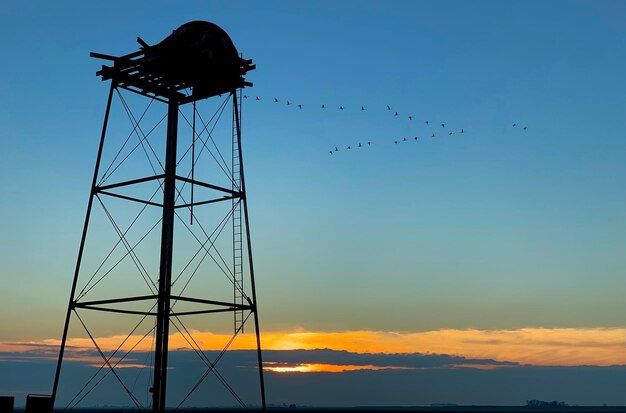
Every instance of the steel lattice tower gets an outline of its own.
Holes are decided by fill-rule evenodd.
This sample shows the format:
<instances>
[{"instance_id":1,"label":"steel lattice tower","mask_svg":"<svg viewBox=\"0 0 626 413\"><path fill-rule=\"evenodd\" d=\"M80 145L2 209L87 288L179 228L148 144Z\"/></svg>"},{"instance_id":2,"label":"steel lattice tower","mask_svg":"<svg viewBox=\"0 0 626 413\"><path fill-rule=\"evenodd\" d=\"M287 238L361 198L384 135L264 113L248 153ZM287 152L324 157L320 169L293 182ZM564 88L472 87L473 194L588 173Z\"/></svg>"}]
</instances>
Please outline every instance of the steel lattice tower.
<instances>
[{"instance_id":1,"label":"steel lattice tower","mask_svg":"<svg viewBox=\"0 0 626 413\"><path fill-rule=\"evenodd\" d=\"M108 368L128 391L116 373L116 358L102 350L80 316L79 312L92 311L134 315L155 320L152 332L154 340L154 364L151 385L153 412L164 412L166 404L170 328L173 324L181 334L189 333L190 345L196 351L195 341L181 320L184 316L234 313L234 337L241 333L247 319L252 316L255 329L261 406L265 410L265 398L260 335L242 153L241 132L242 89L253 84L245 81L244 75L255 68L251 61L241 58L227 34L216 25L206 22L191 22L182 26L161 42L151 47L139 37L140 51L118 57L94 53L92 57L112 61L112 66L104 65L97 75L111 81L91 188L64 327L52 393L52 402L56 401L71 320L77 317L103 360L102 368ZM99 267L82 290L78 291L88 233L94 206L100 203L120 239L113 249L123 244L127 252L119 261L131 259L140 272L150 292L146 294L89 299L87 293L100 280ZM172 285L199 255L195 254L174 281L173 273L175 229L182 225L190 230L200 245L199 251L205 256L209 255L226 275L233 288L229 299L184 295L187 285L202 263L201 259L186 284L178 294L172 293ZM128 230L120 228L101 200L106 197L141 205L161 211L159 221L150 229L161 228L158 272L150 273L139 258L136 247L144 238L134 244L129 241ZM128 93L149 99L148 109L153 103L166 105L167 112L159 122L167 120L163 163L147 139L154 128L146 134L140 125L147 110L140 117L133 114L122 94ZM102 159L113 100L118 96L133 125L131 133L109 167L103 172ZM133 149L142 148L154 173L112 183L103 184L125 159L123 151L131 137L135 135L139 142ZM200 226L204 235L202 240L190 229L190 225L199 225L196 209L229 204L226 217L210 235ZM228 176L230 185L220 185L197 177L201 152L206 149ZM229 104L232 109L232 121L228 146L231 152L230 162L226 162L214 140L212 130ZM232 260L228 267L216 241L229 221L232 232ZM216 98L222 102L210 121L197 124L199 113L195 105ZM191 145L185 148L179 141L179 121L182 115L192 130ZM133 195L123 191L147 183L159 186L150 198ZM180 163L190 155L190 175L180 174ZM174 311L173 305L180 302L201 307L192 310ZM207 368L205 376L210 372L216 374L216 362L203 357ZM193 195L201 190L215 195L196 200ZM189 211L189 225L182 220L180 211ZM183 107L191 108L193 116L184 117ZM137 305L152 305L149 310L138 310ZM184 186L190 190L188 201L183 195ZM132 400L140 409L139 401L129 393ZM124 291L124 285L119 285L119 291Z\"/></svg>"}]
</instances>

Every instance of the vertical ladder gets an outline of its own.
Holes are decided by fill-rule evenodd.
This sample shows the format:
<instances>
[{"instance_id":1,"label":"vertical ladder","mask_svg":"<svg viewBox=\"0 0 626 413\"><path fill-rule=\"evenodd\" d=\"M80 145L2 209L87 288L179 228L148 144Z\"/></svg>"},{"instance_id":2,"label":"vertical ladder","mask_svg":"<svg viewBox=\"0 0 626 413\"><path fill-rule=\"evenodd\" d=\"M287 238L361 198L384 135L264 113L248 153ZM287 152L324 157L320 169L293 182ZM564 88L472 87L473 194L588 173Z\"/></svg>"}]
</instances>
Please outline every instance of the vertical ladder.
<instances>
[{"instance_id":1,"label":"vertical ladder","mask_svg":"<svg viewBox=\"0 0 626 413\"><path fill-rule=\"evenodd\" d=\"M243 255L241 198L232 198L232 205L233 253L233 278L234 294L233 299L235 304L243 305L245 298L243 287ZM241 191L241 159L239 150L238 133L238 124L234 113L233 112L232 129L232 190L237 192ZM240 328L243 333L244 310L236 310L234 313L234 332L236 333ZM239 99L239 103L238 107L241 111L241 90L238 97L237 93L233 93L233 99ZM233 111L236 110L233 104Z\"/></svg>"}]
</instances>

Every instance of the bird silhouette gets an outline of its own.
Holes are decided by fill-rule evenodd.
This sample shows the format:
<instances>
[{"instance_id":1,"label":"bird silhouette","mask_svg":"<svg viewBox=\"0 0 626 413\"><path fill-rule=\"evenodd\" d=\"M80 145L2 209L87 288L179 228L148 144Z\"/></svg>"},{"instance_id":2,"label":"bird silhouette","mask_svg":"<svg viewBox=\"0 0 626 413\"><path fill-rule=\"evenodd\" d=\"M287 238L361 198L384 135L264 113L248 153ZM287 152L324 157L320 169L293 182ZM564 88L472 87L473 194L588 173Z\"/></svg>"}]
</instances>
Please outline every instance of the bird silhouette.
<instances>
[{"instance_id":1,"label":"bird silhouette","mask_svg":"<svg viewBox=\"0 0 626 413\"><path fill-rule=\"evenodd\" d=\"M527 129L526 125L524 128L523 126L523 130L526 131Z\"/></svg>"},{"instance_id":2,"label":"bird silhouette","mask_svg":"<svg viewBox=\"0 0 626 413\"><path fill-rule=\"evenodd\" d=\"M518 125L515 123L514 122L512 126L515 127Z\"/></svg>"},{"instance_id":3,"label":"bird silhouette","mask_svg":"<svg viewBox=\"0 0 626 413\"><path fill-rule=\"evenodd\" d=\"M345 149L350 150L364 147L367 145L368 147L372 146L372 141L365 142L359 142L356 146L349 145ZM257 96L242 95L242 99L253 99L257 101L261 101L263 97ZM455 132L449 129L448 136L452 136L456 134L464 134L465 132L463 127ZM298 107L302 111L304 104L293 104L293 102L289 100L285 100L286 105L293 105ZM405 142L410 141L410 138L405 137L394 140L394 144L398 144L401 142ZM526 126L521 126L516 122L512 122L512 127L518 127L524 131L527 131L528 127ZM394 112L393 116L396 117L400 116L399 112L392 109L391 105L386 105L387 110ZM335 152L339 152L340 150L337 146L333 150L329 150L329 154L331 155ZM273 97L273 103L281 103L280 99ZM414 136L413 139L416 143L420 140L420 136ZM361 111L365 111L368 109L363 105L359 105ZM415 120L413 115L408 115L407 117L409 121ZM426 126L430 126L431 122L429 120L425 120L424 122ZM445 129L447 123L441 122L440 126ZM346 108L341 104L338 109L343 111ZM321 108L323 109L327 108L326 104L321 104ZM433 132L430 137L435 138L438 136Z\"/></svg>"}]
</instances>

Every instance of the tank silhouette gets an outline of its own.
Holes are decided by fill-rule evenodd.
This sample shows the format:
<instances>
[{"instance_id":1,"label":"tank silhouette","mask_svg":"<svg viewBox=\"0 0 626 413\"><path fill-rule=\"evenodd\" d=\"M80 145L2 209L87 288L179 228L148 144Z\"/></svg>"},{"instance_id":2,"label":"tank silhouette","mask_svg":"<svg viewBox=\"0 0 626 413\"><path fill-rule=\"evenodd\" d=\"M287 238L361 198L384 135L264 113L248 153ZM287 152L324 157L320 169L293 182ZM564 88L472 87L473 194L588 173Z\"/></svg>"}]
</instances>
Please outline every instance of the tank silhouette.
<instances>
[{"instance_id":1,"label":"tank silhouette","mask_svg":"<svg viewBox=\"0 0 626 413\"><path fill-rule=\"evenodd\" d=\"M140 93L169 99L173 97L182 103L230 92L238 88L253 85L244 79L244 75L255 68L251 60L246 60L240 57L232 41L225 31L215 24L204 21L192 21L182 25L159 43L151 46L139 37L136 39L142 48L137 52L118 57L91 52L92 57L114 61L113 66L104 66L96 73L104 80L114 80L120 86ZM191 95L187 96L184 91L191 89Z\"/></svg>"}]
</instances>

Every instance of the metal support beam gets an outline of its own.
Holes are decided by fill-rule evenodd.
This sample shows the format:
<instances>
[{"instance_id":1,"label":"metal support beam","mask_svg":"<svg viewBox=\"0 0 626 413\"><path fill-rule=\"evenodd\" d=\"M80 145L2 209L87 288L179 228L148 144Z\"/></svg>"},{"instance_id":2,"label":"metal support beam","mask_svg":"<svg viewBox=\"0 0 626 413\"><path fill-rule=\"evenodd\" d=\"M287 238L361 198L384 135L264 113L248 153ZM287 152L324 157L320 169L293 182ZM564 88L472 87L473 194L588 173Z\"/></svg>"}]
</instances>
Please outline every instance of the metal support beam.
<instances>
[{"instance_id":1,"label":"metal support beam","mask_svg":"<svg viewBox=\"0 0 626 413\"><path fill-rule=\"evenodd\" d=\"M63 357L69 328L70 320L74 302L78 278L90 219L93 202L96 192L96 187L99 170L109 117L113 94L116 87L116 83L112 81L107 102L101 135L98 152L94 169L92 184L83 229L72 285L66 316L57 365L55 375L51 397L53 407L55 403L58 387Z\"/></svg>"},{"instance_id":2,"label":"metal support beam","mask_svg":"<svg viewBox=\"0 0 626 413\"><path fill-rule=\"evenodd\" d=\"M262 410L266 412L266 405L263 366L260 336L260 330L257 303L255 281L250 232L246 193L245 186L245 180L243 162L241 136L241 125L240 112L237 100L237 91L233 91L233 99L234 115L236 120L237 144L238 144L241 187L245 227L249 265L250 278L251 284L252 300L251 305L254 318L257 349L260 389L261 394Z\"/></svg>"},{"instance_id":3,"label":"metal support beam","mask_svg":"<svg viewBox=\"0 0 626 413\"><path fill-rule=\"evenodd\" d=\"M171 296L170 298L177 301L189 302L194 303L219 306L235 309L235 308L246 309L249 307L245 305L241 305L234 303L230 303L221 301L201 299L190 297L175 296Z\"/></svg>"},{"instance_id":4,"label":"metal support beam","mask_svg":"<svg viewBox=\"0 0 626 413\"><path fill-rule=\"evenodd\" d=\"M191 203L178 205L175 207L176 209L181 208L187 208L204 205L224 201L235 199L241 197L238 195L236 196L225 196L222 198L208 200L204 201L200 201Z\"/></svg>"},{"instance_id":5,"label":"metal support beam","mask_svg":"<svg viewBox=\"0 0 626 413\"><path fill-rule=\"evenodd\" d=\"M79 308L85 306L102 305L123 303L134 302L140 301L153 300L158 297L154 295L145 295L143 296L136 296L119 298L98 300L78 302L73 305Z\"/></svg>"},{"instance_id":6,"label":"metal support beam","mask_svg":"<svg viewBox=\"0 0 626 413\"><path fill-rule=\"evenodd\" d=\"M136 179L117 183L98 187L94 188L99 192L115 188L147 182L164 178L166 176L163 174L158 174L160 175L155 175L143 178Z\"/></svg>"},{"instance_id":7,"label":"metal support beam","mask_svg":"<svg viewBox=\"0 0 626 413\"><path fill-rule=\"evenodd\" d=\"M140 311L120 309L111 308L103 307L88 305L84 305L76 305L76 307L81 309L97 311L115 313L120 314L135 315L152 316L156 316L157 314L153 312Z\"/></svg>"},{"instance_id":8,"label":"metal support beam","mask_svg":"<svg viewBox=\"0 0 626 413\"><path fill-rule=\"evenodd\" d=\"M219 191L229 194L233 196L240 196L240 193L236 191L218 186L199 181L194 180L181 176L177 176L176 179L188 183L202 187Z\"/></svg>"},{"instance_id":9,"label":"metal support beam","mask_svg":"<svg viewBox=\"0 0 626 413\"><path fill-rule=\"evenodd\" d=\"M178 119L178 109L179 105L177 100L171 99L168 105L168 118L165 163L162 232L158 297L157 304L157 316L154 378L152 390L153 402L152 413L165 413L169 331L172 266L174 225L175 219L176 162Z\"/></svg>"},{"instance_id":10,"label":"metal support beam","mask_svg":"<svg viewBox=\"0 0 626 413\"><path fill-rule=\"evenodd\" d=\"M162 205L157 203L133 197L123 195L110 192L106 191L98 191L99 194L105 195L130 201L158 207L162 207Z\"/></svg>"},{"instance_id":11,"label":"metal support beam","mask_svg":"<svg viewBox=\"0 0 626 413\"><path fill-rule=\"evenodd\" d=\"M226 308L222 309L204 310L191 311L179 312L175 313L175 316L179 317L193 315L209 314L220 313L228 312L239 311L240 309L251 310L251 306L247 306L244 308Z\"/></svg>"}]
</instances>

